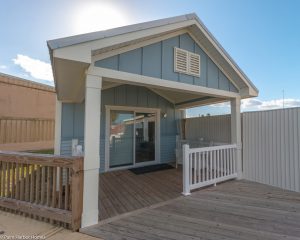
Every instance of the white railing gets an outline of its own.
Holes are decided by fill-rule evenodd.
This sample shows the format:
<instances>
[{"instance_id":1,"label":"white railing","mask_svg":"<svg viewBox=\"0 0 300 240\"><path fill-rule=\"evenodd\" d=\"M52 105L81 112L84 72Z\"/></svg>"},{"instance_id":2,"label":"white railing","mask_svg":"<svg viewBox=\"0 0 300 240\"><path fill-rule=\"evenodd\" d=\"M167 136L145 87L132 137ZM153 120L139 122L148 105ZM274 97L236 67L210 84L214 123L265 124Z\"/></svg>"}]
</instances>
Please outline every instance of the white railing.
<instances>
[{"instance_id":1,"label":"white railing","mask_svg":"<svg viewBox=\"0 0 300 240\"><path fill-rule=\"evenodd\" d=\"M183 195L189 195L191 190L218 183L227 180L232 179L237 177L237 144L208 147L200 148L189 148L189 145L185 144L182 149L183 155Z\"/></svg>"}]
</instances>

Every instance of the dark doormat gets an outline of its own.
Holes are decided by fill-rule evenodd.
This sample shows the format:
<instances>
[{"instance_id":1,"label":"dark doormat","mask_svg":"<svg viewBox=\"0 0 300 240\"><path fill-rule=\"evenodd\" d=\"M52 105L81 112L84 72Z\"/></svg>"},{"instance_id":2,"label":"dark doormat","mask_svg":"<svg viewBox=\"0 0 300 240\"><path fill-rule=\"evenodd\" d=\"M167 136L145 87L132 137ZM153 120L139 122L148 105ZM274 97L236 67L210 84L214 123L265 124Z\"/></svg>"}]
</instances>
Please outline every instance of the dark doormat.
<instances>
[{"instance_id":1,"label":"dark doormat","mask_svg":"<svg viewBox=\"0 0 300 240\"><path fill-rule=\"evenodd\" d=\"M175 168L174 167L168 164L155 164L157 165L153 165L142 167L141 167L130 169L130 171L137 175L153 172L164 170L171 169Z\"/></svg>"}]
</instances>

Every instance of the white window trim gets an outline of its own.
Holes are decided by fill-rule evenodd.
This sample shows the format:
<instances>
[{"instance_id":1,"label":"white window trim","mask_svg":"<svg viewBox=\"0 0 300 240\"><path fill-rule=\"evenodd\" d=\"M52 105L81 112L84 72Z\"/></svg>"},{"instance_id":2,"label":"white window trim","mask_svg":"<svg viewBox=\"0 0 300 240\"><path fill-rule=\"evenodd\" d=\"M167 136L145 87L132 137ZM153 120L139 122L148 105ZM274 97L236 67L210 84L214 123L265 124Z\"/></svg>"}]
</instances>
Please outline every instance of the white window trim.
<instances>
[{"instance_id":1,"label":"white window trim","mask_svg":"<svg viewBox=\"0 0 300 240\"><path fill-rule=\"evenodd\" d=\"M161 110L157 108L147 108L139 107L125 106L105 105L106 116L105 123L105 172L110 171L118 170L127 169L144 166L156 164L160 163L160 122ZM113 110L130 111L137 112L156 113L155 139L155 160L153 161L142 163L135 163L135 152L134 150L133 160L133 164L134 165L111 168L109 166L110 155L109 150L109 146L110 124L110 111ZM134 144L134 149L135 147L135 142Z\"/></svg>"},{"instance_id":2,"label":"white window trim","mask_svg":"<svg viewBox=\"0 0 300 240\"><path fill-rule=\"evenodd\" d=\"M192 76L199 77L200 77L201 73L201 56L199 54L192 52L176 47L174 47L174 72L181 73ZM184 71L183 71L177 68L177 52L180 51L185 52L187 57L186 68L188 70ZM191 56L195 56L199 58L199 74L196 74L190 71L190 62Z\"/></svg>"}]
</instances>

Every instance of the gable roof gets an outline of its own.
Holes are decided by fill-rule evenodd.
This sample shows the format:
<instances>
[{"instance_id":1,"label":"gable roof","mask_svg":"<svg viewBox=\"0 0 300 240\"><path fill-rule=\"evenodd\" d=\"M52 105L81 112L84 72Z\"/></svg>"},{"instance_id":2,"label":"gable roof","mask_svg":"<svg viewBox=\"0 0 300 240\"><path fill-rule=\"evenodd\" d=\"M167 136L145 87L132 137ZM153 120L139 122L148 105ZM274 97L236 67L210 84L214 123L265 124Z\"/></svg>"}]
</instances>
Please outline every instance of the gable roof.
<instances>
[{"instance_id":1,"label":"gable roof","mask_svg":"<svg viewBox=\"0 0 300 240\"><path fill-rule=\"evenodd\" d=\"M78 48L78 52L81 53L82 62L87 63L91 63L91 55L97 51L115 49L131 43L134 41L143 41L151 36L151 32L157 29L161 29L161 33L157 30L152 36L155 34L162 34L168 31L173 31L186 28L190 31L201 44L201 46L218 65L222 71L226 72L227 76L239 86L243 98L257 96L258 94L258 90L255 86L241 69L209 31L195 13L185 15L135 24L117 28L101 31L78 35L59 39L51 40L47 42L50 53L54 75L55 82L57 83L54 64L54 52L67 49ZM77 61L81 61L81 59L74 57L75 54L71 53L70 60ZM57 54L56 58L69 58L62 55L66 52L64 50L62 54ZM117 42L109 40L117 37L121 37ZM136 36L132 34L138 34L136 38L128 37L129 36ZM138 33L140 32L148 32L143 35ZM100 42L104 44L95 44ZM85 63L85 68L88 66ZM86 57L83 56L85 52Z\"/></svg>"}]
</instances>

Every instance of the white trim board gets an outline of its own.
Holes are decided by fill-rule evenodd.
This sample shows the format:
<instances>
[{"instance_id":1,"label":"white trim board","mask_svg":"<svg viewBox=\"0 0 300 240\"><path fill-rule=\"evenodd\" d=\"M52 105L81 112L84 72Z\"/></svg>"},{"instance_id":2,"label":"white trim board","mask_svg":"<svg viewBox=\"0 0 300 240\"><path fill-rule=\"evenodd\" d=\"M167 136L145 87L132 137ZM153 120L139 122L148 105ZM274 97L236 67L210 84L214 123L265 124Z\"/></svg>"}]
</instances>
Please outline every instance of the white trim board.
<instances>
[{"instance_id":1,"label":"white trim board","mask_svg":"<svg viewBox=\"0 0 300 240\"><path fill-rule=\"evenodd\" d=\"M199 94L203 95L204 94L208 96L226 98L232 98L241 97L238 93L226 91L218 89L214 89L201 86L194 85L183 83L168 80L157 78L150 77L137 74L129 73L100 67L90 66L87 73L91 75L100 76L108 78L113 81L125 84L130 84L143 86L148 87L157 87L170 90L174 90L183 92L187 92L195 94Z\"/></svg>"},{"instance_id":2,"label":"white trim board","mask_svg":"<svg viewBox=\"0 0 300 240\"><path fill-rule=\"evenodd\" d=\"M105 105L106 116L105 123L105 172L110 171L126 169L137 167L150 165L160 163L160 139L161 137L160 126L161 110L157 108L145 108L143 107L125 106ZM133 144L134 146L133 157L133 164L128 166L117 167L111 168L109 166L110 155L109 148L110 126L110 111L112 110L120 110L137 112L156 113L155 132L155 159L156 160L142 163L136 163L135 160L135 143ZM135 133L135 129L134 127L134 131Z\"/></svg>"},{"instance_id":3,"label":"white trim board","mask_svg":"<svg viewBox=\"0 0 300 240\"><path fill-rule=\"evenodd\" d=\"M92 66L97 61L107 58L120 54L139 48L145 47L145 46L149 45L166 40L167 39L178 36L182 34L188 33L188 30L186 29L182 29L171 33L166 33L166 34L155 37L139 42L130 44L123 47L117 47L111 50L108 50L104 52L100 53L96 53L96 54L92 56Z\"/></svg>"}]
</instances>

